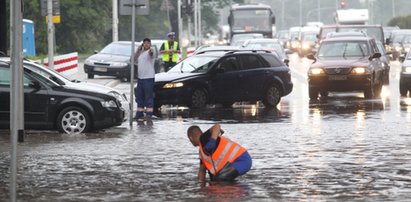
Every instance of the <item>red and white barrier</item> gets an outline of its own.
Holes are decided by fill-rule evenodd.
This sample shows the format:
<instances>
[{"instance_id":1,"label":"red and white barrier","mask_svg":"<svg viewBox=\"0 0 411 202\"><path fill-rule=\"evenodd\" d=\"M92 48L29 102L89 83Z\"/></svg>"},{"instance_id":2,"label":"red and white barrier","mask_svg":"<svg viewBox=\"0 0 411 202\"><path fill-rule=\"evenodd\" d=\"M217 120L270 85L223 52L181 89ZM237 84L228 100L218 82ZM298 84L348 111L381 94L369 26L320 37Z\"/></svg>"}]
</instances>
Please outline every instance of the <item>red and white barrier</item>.
<instances>
[{"instance_id":1,"label":"red and white barrier","mask_svg":"<svg viewBox=\"0 0 411 202\"><path fill-rule=\"evenodd\" d=\"M187 57L192 56L194 53L196 49L195 47L188 47L187 50Z\"/></svg>"},{"instance_id":2,"label":"red and white barrier","mask_svg":"<svg viewBox=\"0 0 411 202\"><path fill-rule=\"evenodd\" d=\"M59 55L54 57L54 68L55 70L63 75L67 76L75 74L78 72L78 53L76 52L72 52L74 53L63 54L65 55ZM44 65L48 66L48 58L45 58L43 62Z\"/></svg>"}]
</instances>

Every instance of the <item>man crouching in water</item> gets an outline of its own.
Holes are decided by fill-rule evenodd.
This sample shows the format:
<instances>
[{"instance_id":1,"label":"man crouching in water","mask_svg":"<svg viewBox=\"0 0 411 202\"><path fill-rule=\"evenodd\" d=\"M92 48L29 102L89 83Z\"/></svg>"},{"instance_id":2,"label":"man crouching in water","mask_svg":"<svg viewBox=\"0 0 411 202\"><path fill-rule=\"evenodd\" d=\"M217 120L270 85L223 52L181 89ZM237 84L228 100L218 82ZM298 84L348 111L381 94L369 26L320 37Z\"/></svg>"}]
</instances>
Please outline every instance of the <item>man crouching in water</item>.
<instances>
[{"instance_id":1,"label":"man crouching in water","mask_svg":"<svg viewBox=\"0 0 411 202\"><path fill-rule=\"evenodd\" d=\"M205 180L206 170L209 172L211 180L216 181L232 181L237 177L244 174L249 171L252 165L252 159L245 148L225 137L222 137L222 131L219 124L216 124L204 133L203 133L200 128L196 125L189 127L187 134L190 141L195 147L199 146L200 166L198 174L198 178L201 182Z\"/></svg>"}]
</instances>

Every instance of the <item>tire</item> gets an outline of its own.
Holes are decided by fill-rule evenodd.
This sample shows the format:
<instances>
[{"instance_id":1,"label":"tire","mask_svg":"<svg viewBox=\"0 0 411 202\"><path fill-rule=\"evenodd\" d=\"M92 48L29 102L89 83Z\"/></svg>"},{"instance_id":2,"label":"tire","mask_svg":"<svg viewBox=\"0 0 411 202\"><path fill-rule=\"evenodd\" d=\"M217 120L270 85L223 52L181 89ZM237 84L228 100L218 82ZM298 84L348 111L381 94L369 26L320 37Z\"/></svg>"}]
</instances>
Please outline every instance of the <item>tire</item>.
<instances>
[{"instance_id":1,"label":"tire","mask_svg":"<svg viewBox=\"0 0 411 202\"><path fill-rule=\"evenodd\" d=\"M223 108L231 108L234 103L235 102L222 102L224 103L220 103L222 104Z\"/></svg>"},{"instance_id":2,"label":"tire","mask_svg":"<svg viewBox=\"0 0 411 202\"><path fill-rule=\"evenodd\" d=\"M59 132L64 133L71 134L75 134L84 133L89 131L91 127L91 122L89 114L84 110L82 108L76 107L67 107L62 110L59 114L57 120L57 128Z\"/></svg>"},{"instance_id":3,"label":"tire","mask_svg":"<svg viewBox=\"0 0 411 202\"><path fill-rule=\"evenodd\" d=\"M374 96L376 97L380 97L381 95L382 89L382 85L383 87L382 80L381 83L374 86Z\"/></svg>"},{"instance_id":4,"label":"tire","mask_svg":"<svg viewBox=\"0 0 411 202\"><path fill-rule=\"evenodd\" d=\"M404 85L400 83L399 90L400 88L400 94L401 96L406 97L408 92L408 90Z\"/></svg>"},{"instance_id":5,"label":"tire","mask_svg":"<svg viewBox=\"0 0 411 202\"><path fill-rule=\"evenodd\" d=\"M281 92L278 86L276 85L270 85L266 90L266 91L262 100L262 101L265 106L265 107L272 108L276 107L277 105L280 101L281 97Z\"/></svg>"},{"instance_id":6,"label":"tire","mask_svg":"<svg viewBox=\"0 0 411 202\"><path fill-rule=\"evenodd\" d=\"M94 79L94 74L88 73L88 77L87 75L88 79Z\"/></svg>"},{"instance_id":7,"label":"tire","mask_svg":"<svg viewBox=\"0 0 411 202\"><path fill-rule=\"evenodd\" d=\"M321 97L324 97L322 98L328 97L328 93L329 95L328 91L321 91L320 93Z\"/></svg>"},{"instance_id":8,"label":"tire","mask_svg":"<svg viewBox=\"0 0 411 202\"><path fill-rule=\"evenodd\" d=\"M196 108L194 109L202 108L206 107L208 98L207 96L207 92L203 89L194 89L191 95L191 99L189 105L190 108Z\"/></svg>"},{"instance_id":9,"label":"tire","mask_svg":"<svg viewBox=\"0 0 411 202\"><path fill-rule=\"evenodd\" d=\"M317 100L318 98L319 90L315 88L311 87L309 87L309 96L310 100Z\"/></svg>"}]
</instances>

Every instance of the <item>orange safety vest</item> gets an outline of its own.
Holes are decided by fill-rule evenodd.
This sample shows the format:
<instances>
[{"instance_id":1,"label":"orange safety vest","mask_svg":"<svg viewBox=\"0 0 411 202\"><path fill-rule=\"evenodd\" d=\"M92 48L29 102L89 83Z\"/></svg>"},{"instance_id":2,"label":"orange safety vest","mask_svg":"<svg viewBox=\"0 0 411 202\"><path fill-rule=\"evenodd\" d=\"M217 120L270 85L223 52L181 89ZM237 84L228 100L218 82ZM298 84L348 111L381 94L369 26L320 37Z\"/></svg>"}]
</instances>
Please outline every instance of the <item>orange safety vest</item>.
<instances>
[{"instance_id":1,"label":"orange safety vest","mask_svg":"<svg viewBox=\"0 0 411 202\"><path fill-rule=\"evenodd\" d=\"M200 147L199 154L201 159L207 170L211 172L211 174L215 176L225 165L228 162L232 163L240 156L246 151L246 149L238 144L239 143L234 142L227 138L223 137L219 137L220 141L217 148L213 154L211 155L207 155L204 151L202 146L200 143Z\"/></svg>"}]
</instances>

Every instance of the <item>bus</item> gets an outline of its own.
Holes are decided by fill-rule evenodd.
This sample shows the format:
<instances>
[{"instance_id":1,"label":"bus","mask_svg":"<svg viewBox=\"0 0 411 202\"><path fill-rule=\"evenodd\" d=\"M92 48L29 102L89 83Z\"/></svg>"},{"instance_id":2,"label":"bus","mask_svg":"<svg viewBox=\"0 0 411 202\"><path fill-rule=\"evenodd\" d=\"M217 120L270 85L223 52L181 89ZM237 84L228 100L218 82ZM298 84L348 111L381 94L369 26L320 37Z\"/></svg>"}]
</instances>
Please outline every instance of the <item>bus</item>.
<instances>
[{"instance_id":1,"label":"bus","mask_svg":"<svg viewBox=\"0 0 411 202\"><path fill-rule=\"evenodd\" d=\"M249 4L243 5L235 4L232 5L228 19L230 30L230 37L237 34L252 33L259 33L263 34L267 38L273 38L273 27L275 23L275 17L271 7L267 5L263 4Z\"/></svg>"}]
</instances>

